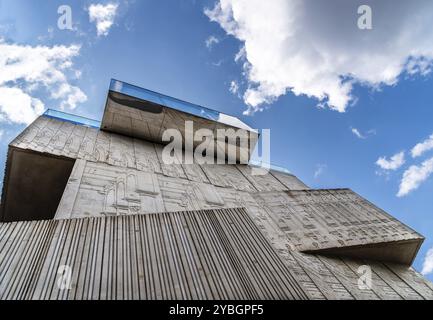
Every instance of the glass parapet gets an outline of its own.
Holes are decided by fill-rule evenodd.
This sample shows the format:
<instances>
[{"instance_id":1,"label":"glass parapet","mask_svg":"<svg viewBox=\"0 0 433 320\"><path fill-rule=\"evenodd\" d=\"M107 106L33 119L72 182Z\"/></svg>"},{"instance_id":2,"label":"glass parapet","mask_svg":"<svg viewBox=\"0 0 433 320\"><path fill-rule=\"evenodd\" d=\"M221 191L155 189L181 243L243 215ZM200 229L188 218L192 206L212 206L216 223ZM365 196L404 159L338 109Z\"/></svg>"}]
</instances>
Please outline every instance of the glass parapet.
<instances>
[{"instance_id":1,"label":"glass parapet","mask_svg":"<svg viewBox=\"0 0 433 320\"><path fill-rule=\"evenodd\" d=\"M274 171L281 172L287 174L291 174L291 172L287 169L281 166L276 165L274 164L264 163L264 162L251 159L250 158L249 165L252 166L260 168L269 169Z\"/></svg>"},{"instance_id":2,"label":"glass parapet","mask_svg":"<svg viewBox=\"0 0 433 320\"><path fill-rule=\"evenodd\" d=\"M177 110L203 118L214 121L237 128L243 129L249 131L258 132L237 118L199 105L188 102L162 94L126 83L118 80L112 79L110 85L110 91L111 91L123 94L136 98L148 101L170 108Z\"/></svg>"},{"instance_id":3,"label":"glass parapet","mask_svg":"<svg viewBox=\"0 0 433 320\"><path fill-rule=\"evenodd\" d=\"M91 119L76 115L67 113L61 111L50 109L49 109L45 111L43 115L47 117L58 119L89 127L100 128L100 126L101 122L96 120Z\"/></svg>"}]
</instances>

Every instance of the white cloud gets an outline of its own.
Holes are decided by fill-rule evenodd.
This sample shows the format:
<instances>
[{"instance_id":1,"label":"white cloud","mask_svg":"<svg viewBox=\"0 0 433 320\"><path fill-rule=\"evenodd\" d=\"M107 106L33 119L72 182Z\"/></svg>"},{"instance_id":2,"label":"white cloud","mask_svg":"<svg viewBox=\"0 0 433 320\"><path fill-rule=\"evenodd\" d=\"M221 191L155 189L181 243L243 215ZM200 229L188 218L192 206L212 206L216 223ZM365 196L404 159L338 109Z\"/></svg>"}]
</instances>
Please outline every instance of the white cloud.
<instances>
[{"instance_id":1,"label":"white cloud","mask_svg":"<svg viewBox=\"0 0 433 320\"><path fill-rule=\"evenodd\" d=\"M429 138L422 142L417 144L411 151L412 157L415 158L420 156L424 154L424 153L433 149L433 133Z\"/></svg>"},{"instance_id":2,"label":"white cloud","mask_svg":"<svg viewBox=\"0 0 433 320\"><path fill-rule=\"evenodd\" d=\"M105 5L101 4L91 4L88 9L89 13L89 21L96 23L97 33L98 36L107 36L109 33L109 31L113 24L115 19L118 7L118 4L114 3L109 3Z\"/></svg>"},{"instance_id":3,"label":"white cloud","mask_svg":"<svg viewBox=\"0 0 433 320\"><path fill-rule=\"evenodd\" d=\"M367 135L369 136L374 135L376 135L377 131L376 129L371 129L367 131Z\"/></svg>"},{"instance_id":4,"label":"white cloud","mask_svg":"<svg viewBox=\"0 0 433 320\"><path fill-rule=\"evenodd\" d=\"M352 128L351 130L354 135L361 139L365 139L366 137L360 133L360 131L356 128Z\"/></svg>"},{"instance_id":5,"label":"white cloud","mask_svg":"<svg viewBox=\"0 0 433 320\"><path fill-rule=\"evenodd\" d=\"M376 165L378 165L381 169L386 170L396 170L400 168L405 162L405 155L404 151L401 152L396 154L392 156L389 160L385 157L381 157L376 161Z\"/></svg>"},{"instance_id":6,"label":"white cloud","mask_svg":"<svg viewBox=\"0 0 433 320\"><path fill-rule=\"evenodd\" d=\"M79 55L80 47L76 45L66 46L33 46L7 43L0 39L0 114L3 121L8 121L21 124L27 124L34 120L39 113L43 112L44 108L44 102L37 96L36 92L41 93L41 90L46 90L49 99L58 100L61 108L66 108L73 109L79 104L87 100L86 96L79 88L74 86L69 83L68 74L77 72L73 68L72 59Z\"/></svg>"},{"instance_id":7,"label":"white cloud","mask_svg":"<svg viewBox=\"0 0 433 320\"><path fill-rule=\"evenodd\" d=\"M237 62L241 60L245 59L246 54L245 47L241 47L241 48L237 53L234 58L234 61Z\"/></svg>"},{"instance_id":8,"label":"white cloud","mask_svg":"<svg viewBox=\"0 0 433 320\"><path fill-rule=\"evenodd\" d=\"M314 173L314 178L316 179L320 177L324 172L326 170L327 166L326 164L317 164L316 167L316 169Z\"/></svg>"},{"instance_id":9,"label":"white cloud","mask_svg":"<svg viewBox=\"0 0 433 320\"><path fill-rule=\"evenodd\" d=\"M213 45L218 44L220 40L216 37L213 35L209 36L205 41L205 44L206 46L209 50L212 49Z\"/></svg>"},{"instance_id":10,"label":"white cloud","mask_svg":"<svg viewBox=\"0 0 433 320\"><path fill-rule=\"evenodd\" d=\"M237 82L233 80L232 82L231 80L229 91L233 94L237 94L239 90L239 86Z\"/></svg>"},{"instance_id":11,"label":"white cloud","mask_svg":"<svg viewBox=\"0 0 433 320\"><path fill-rule=\"evenodd\" d=\"M78 88L73 86L68 83L64 83L59 86L57 91L53 91L51 97L54 99L61 99L62 97L66 97L66 99L61 102L60 106L62 109L66 108L75 109L79 103L81 103L87 100L87 96Z\"/></svg>"},{"instance_id":12,"label":"white cloud","mask_svg":"<svg viewBox=\"0 0 433 320\"><path fill-rule=\"evenodd\" d=\"M288 92L298 95L304 95L317 99L319 104L343 113L348 106L356 101L352 91L353 85L357 83L376 89L384 85L395 85L403 72L425 75L430 72L433 57L433 4L431 0L408 1L402 0L363 1L372 7L373 15L373 30L359 30L357 26L358 15L357 10L358 2L343 0L324 1L310 0L218 0L214 8L205 10L205 14L213 21L217 22L229 34L240 40L244 46L246 62L243 70L250 85L242 97L248 106L247 114L263 109L263 104L271 103L280 96Z\"/></svg>"},{"instance_id":13,"label":"white cloud","mask_svg":"<svg viewBox=\"0 0 433 320\"><path fill-rule=\"evenodd\" d=\"M423 267L421 272L423 275L427 275L433 272L433 248L430 248L427 252L425 258L424 257Z\"/></svg>"},{"instance_id":14,"label":"white cloud","mask_svg":"<svg viewBox=\"0 0 433 320\"><path fill-rule=\"evenodd\" d=\"M212 62L212 65L216 67L220 67L222 65L223 61L224 60L220 60L216 62Z\"/></svg>"},{"instance_id":15,"label":"white cloud","mask_svg":"<svg viewBox=\"0 0 433 320\"><path fill-rule=\"evenodd\" d=\"M6 114L8 119L12 122L20 124L28 124L32 122L36 117L44 111L44 105L39 99L33 98L22 90L18 88L0 87L0 111L4 114Z\"/></svg>"},{"instance_id":16,"label":"white cloud","mask_svg":"<svg viewBox=\"0 0 433 320\"><path fill-rule=\"evenodd\" d=\"M376 130L372 129L371 129L364 133L362 133L359 129L351 127L351 131L357 138L362 139L366 139L371 136L376 134Z\"/></svg>"},{"instance_id":17,"label":"white cloud","mask_svg":"<svg viewBox=\"0 0 433 320\"><path fill-rule=\"evenodd\" d=\"M408 169L404 173L402 178L397 196L402 197L408 194L412 191L417 189L424 181L428 179L433 172L433 158L429 158L431 159L425 161L419 166L413 165Z\"/></svg>"},{"instance_id":18,"label":"white cloud","mask_svg":"<svg viewBox=\"0 0 433 320\"><path fill-rule=\"evenodd\" d=\"M37 37L37 40L41 42L49 40L52 40L54 37L54 28L52 27L48 27L47 32L47 34L43 35Z\"/></svg>"}]
</instances>

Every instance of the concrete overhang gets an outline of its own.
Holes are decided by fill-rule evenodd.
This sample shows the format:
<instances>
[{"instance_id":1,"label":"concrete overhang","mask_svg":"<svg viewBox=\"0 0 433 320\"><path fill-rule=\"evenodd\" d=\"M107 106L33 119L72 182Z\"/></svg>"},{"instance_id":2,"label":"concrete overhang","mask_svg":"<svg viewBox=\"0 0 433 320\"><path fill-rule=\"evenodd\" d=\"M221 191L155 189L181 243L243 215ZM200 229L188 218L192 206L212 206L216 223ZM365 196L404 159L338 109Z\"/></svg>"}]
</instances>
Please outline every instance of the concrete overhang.
<instances>
[{"instance_id":1,"label":"concrete overhang","mask_svg":"<svg viewBox=\"0 0 433 320\"><path fill-rule=\"evenodd\" d=\"M102 130L142 139L161 144L167 144L171 141L163 141L163 134L168 129L174 129L181 133L183 143L182 148L187 147L184 142L204 132L200 129L207 129L204 135L208 142L214 142L214 156L218 152L225 155L226 160L234 161L238 163L249 160L258 140L259 133L237 118L211 109L155 92L113 79L110 85L101 127ZM192 144L193 149L202 144L205 138L194 140ZM223 136L218 134L219 129L226 130L227 135ZM188 120L192 128L185 125ZM229 149L237 151L229 154Z\"/></svg>"},{"instance_id":2,"label":"concrete overhang","mask_svg":"<svg viewBox=\"0 0 433 320\"><path fill-rule=\"evenodd\" d=\"M326 223L326 217L336 214L341 220L341 224L331 227L327 227L328 237L336 237L337 242L322 243L316 246L307 245L299 250L304 253L320 255L337 256L351 258L398 263L410 266L414 261L421 246L425 239L422 235L348 188L335 189L290 190L285 192L290 198L291 207L300 214L315 217L316 221L322 220ZM359 218L363 224L354 224L352 218ZM305 228L306 233L312 230Z\"/></svg>"},{"instance_id":3,"label":"concrete overhang","mask_svg":"<svg viewBox=\"0 0 433 320\"><path fill-rule=\"evenodd\" d=\"M421 237L420 238L389 242L365 244L360 245L339 247L303 251L304 253L352 258L369 260L374 261L380 261L398 263L411 266L425 238Z\"/></svg>"},{"instance_id":4,"label":"concrete overhang","mask_svg":"<svg viewBox=\"0 0 433 320\"><path fill-rule=\"evenodd\" d=\"M37 152L30 150L25 150L9 146L5 174L0 212L0 222L27 221L44 220L53 218L74 165L75 160L50 154Z\"/></svg>"}]
</instances>

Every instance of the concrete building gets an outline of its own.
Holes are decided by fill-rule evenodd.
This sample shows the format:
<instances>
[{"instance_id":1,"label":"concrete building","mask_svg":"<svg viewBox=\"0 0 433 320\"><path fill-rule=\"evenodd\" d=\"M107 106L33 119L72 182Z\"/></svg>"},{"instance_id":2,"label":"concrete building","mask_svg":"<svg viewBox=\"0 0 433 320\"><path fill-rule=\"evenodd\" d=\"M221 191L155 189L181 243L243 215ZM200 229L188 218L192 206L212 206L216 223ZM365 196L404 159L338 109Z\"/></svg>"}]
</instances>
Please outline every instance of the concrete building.
<instances>
[{"instance_id":1,"label":"concrete building","mask_svg":"<svg viewBox=\"0 0 433 320\"><path fill-rule=\"evenodd\" d=\"M237 118L160 94L113 80L109 91L102 123L50 110L41 116L10 143L5 171L0 218L0 299L433 299L433 285L410 267L424 238L413 230L349 189L311 189L292 174L275 168L261 175L252 174L254 167L243 164L214 164L184 163L166 164L162 159L164 143L162 134L167 128L179 129L183 137L192 133L185 130L185 120L193 121L195 131L201 129L235 128L246 133L248 148L242 142L218 141L215 148L225 153L231 145L236 151L231 159L227 156L227 162L249 156L258 139L258 133Z\"/></svg>"}]
</instances>

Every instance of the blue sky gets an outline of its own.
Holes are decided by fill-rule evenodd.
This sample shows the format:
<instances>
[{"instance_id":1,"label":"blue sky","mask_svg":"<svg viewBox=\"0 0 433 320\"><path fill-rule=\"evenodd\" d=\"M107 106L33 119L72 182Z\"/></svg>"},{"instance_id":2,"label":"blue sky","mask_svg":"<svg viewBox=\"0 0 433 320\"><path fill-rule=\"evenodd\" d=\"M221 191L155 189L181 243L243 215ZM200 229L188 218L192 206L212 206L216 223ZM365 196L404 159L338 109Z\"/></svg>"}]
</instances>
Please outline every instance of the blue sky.
<instances>
[{"instance_id":1,"label":"blue sky","mask_svg":"<svg viewBox=\"0 0 433 320\"><path fill-rule=\"evenodd\" d=\"M368 0L373 10L373 30L360 30L357 25L359 1L352 1L350 6L335 0L335 6L308 1L300 7L298 0L278 1L263 9L258 1L203 1L184 0L178 1L52 1L0 0L0 56L0 108L0 163L4 163L8 144L41 108L59 109L97 119L101 119L110 78L114 78L210 107L239 117L253 128L271 128L271 161L287 168L313 188L349 187L424 235L426 239L413 266L421 272L428 249L433 248L433 176L429 175L432 170L433 144L428 139L433 133L433 79L430 70L433 54L431 18L433 7L426 1L419 0L418 9L402 2L395 6L395 16L385 15L387 0L378 5ZM60 30L57 25L59 6L64 4L71 6L73 30ZM25 70L16 70L9 78L2 73L7 72L16 51L29 60ZM91 23L89 7L93 4L112 5L116 8L108 19L106 11L93 11L94 18ZM11 109L11 102L23 101L23 110ZM62 45L63 58L54 57L60 53L52 51ZM34 61L40 67L49 62L45 70L30 67ZM415 153L413 147L424 142Z\"/></svg>"}]
</instances>

